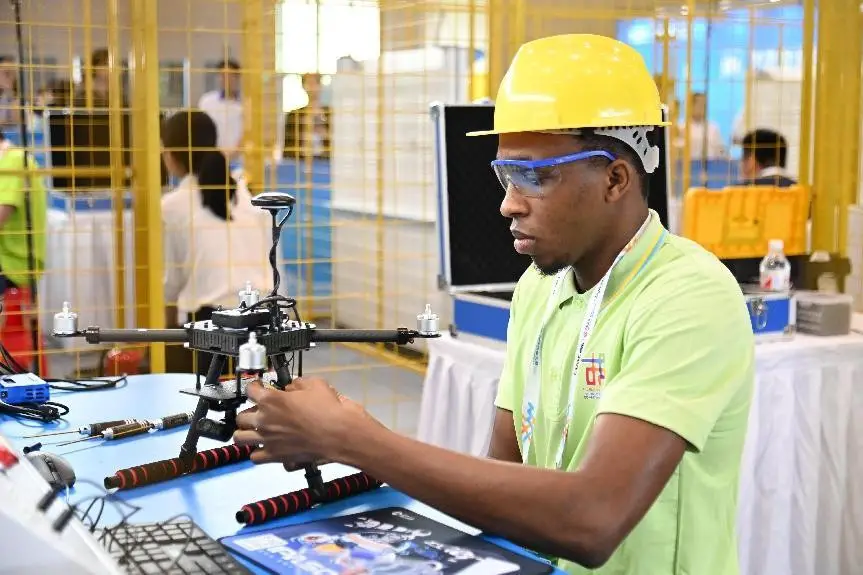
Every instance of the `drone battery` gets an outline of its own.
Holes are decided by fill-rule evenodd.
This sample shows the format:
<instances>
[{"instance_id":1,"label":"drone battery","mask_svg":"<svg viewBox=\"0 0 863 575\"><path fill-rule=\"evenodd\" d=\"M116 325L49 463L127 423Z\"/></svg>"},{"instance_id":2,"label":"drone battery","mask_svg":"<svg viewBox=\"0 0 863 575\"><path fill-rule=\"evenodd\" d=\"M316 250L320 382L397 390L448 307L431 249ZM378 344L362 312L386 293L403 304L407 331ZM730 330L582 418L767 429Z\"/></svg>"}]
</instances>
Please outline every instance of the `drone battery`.
<instances>
[{"instance_id":1,"label":"drone battery","mask_svg":"<svg viewBox=\"0 0 863 575\"><path fill-rule=\"evenodd\" d=\"M218 327L232 329L251 329L269 324L271 317L270 312L266 307L249 311L245 311L241 309L219 310L212 313L211 320L213 324Z\"/></svg>"},{"instance_id":2,"label":"drone battery","mask_svg":"<svg viewBox=\"0 0 863 575\"><path fill-rule=\"evenodd\" d=\"M13 405L18 405L32 403L44 403L50 399L50 389L48 384L43 380L37 376L31 373L17 374L0 376L0 401Z\"/></svg>"}]
</instances>

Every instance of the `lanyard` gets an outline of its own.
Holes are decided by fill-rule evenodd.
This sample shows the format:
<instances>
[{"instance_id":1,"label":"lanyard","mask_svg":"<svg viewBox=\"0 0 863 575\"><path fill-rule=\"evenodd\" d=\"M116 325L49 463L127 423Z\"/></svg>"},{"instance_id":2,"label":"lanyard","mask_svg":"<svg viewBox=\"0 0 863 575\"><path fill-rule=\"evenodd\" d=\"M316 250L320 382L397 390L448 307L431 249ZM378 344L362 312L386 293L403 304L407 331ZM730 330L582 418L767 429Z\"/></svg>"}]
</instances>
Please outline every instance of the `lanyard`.
<instances>
[{"instance_id":1,"label":"lanyard","mask_svg":"<svg viewBox=\"0 0 863 575\"><path fill-rule=\"evenodd\" d=\"M555 457L555 469L561 469L564 451L570 425L578 382L577 375L587 342L595 326L610 276L617 264L634 246L643 234L652 218L650 214L636 233L616 257L611 266L599 282L588 302L580 331L576 354L571 372L568 404L566 410L562 435ZM522 408L522 459L526 464L531 450L540 392L542 348L545 330L557 305L558 294L562 283L568 275L570 268L565 268L556 274L540 327L535 347L531 358Z\"/></svg>"}]
</instances>

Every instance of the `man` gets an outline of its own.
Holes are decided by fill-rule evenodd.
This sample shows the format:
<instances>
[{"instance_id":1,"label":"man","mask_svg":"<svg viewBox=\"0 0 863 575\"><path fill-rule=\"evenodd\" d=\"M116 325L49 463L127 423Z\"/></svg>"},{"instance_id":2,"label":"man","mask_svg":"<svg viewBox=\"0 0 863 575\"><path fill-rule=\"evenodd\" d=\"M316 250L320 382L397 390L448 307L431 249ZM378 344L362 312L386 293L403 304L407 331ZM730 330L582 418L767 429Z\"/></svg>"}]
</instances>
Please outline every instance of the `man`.
<instances>
[{"instance_id":1,"label":"man","mask_svg":"<svg viewBox=\"0 0 863 575\"><path fill-rule=\"evenodd\" d=\"M4 310L0 318L0 339L20 364L26 364L32 353L31 330L36 328L30 324L34 318L33 299L30 284L32 274L41 275L45 259L45 232L47 208L46 191L41 178L37 176L26 178L21 174L25 168L23 150L12 146L0 132L0 297L3 301ZM27 226L26 203L28 186L30 206L30 231ZM31 156L28 160L30 168L36 167ZM32 265L27 251L32 248ZM28 244L28 233L32 239L32 244Z\"/></svg>"},{"instance_id":2,"label":"man","mask_svg":"<svg viewBox=\"0 0 863 575\"><path fill-rule=\"evenodd\" d=\"M17 64L13 58L9 56L0 56L0 130L13 128L20 120L20 113L18 107L17 81L18 79Z\"/></svg>"},{"instance_id":3,"label":"man","mask_svg":"<svg viewBox=\"0 0 863 575\"><path fill-rule=\"evenodd\" d=\"M714 159L726 157L726 152L721 133L716 123L711 121L707 117L707 108L706 95L702 93L693 93L691 97L692 109L689 122L684 129L689 132L690 144L690 156L691 160ZM682 152L685 144L682 133L675 142L676 147Z\"/></svg>"},{"instance_id":4,"label":"man","mask_svg":"<svg viewBox=\"0 0 863 575\"><path fill-rule=\"evenodd\" d=\"M782 187L790 187L797 184L796 180L790 177L786 171L787 153L787 140L780 134L770 129L757 129L746 134L741 141L742 152L741 169L744 184L753 185L762 185Z\"/></svg>"},{"instance_id":5,"label":"man","mask_svg":"<svg viewBox=\"0 0 863 575\"><path fill-rule=\"evenodd\" d=\"M92 107L104 109L110 107L110 52L108 48L97 48L91 53L86 73L90 75L91 99ZM86 84L82 84L73 99L73 106L85 109L87 105ZM129 105L125 87L121 78L120 103L121 108L128 108Z\"/></svg>"},{"instance_id":6,"label":"man","mask_svg":"<svg viewBox=\"0 0 863 575\"><path fill-rule=\"evenodd\" d=\"M411 496L469 524L560 560L560 565L570 573L645 575L728 575L738 573L735 532L736 492L754 374L754 340L740 288L719 261L694 243L668 234L647 205L647 174L658 168L659 151L646 140L652 126L663 125L659 95L641 57L631 48L611 38L579 34L549 37L524 44L515 56L498 92L493 134L500 134L495 170L506 190L500 212L512 221L515 250L533 257L533 264L520 278L512 301L505 366L498 393L489 459L472 457L418 442L384 428L353 402L340 398L322 379L302 378L285 392L251 385L248 392L256 407L238 416L237 444L262 446L251 456L255 462L333 460L359 468Z\"/></svg>"},{"instance_id":7,"label":"man","mask_svg":"<svg viewBox=\"0 0 863 575\"><path fill-rule=\"evenodd\" d=\"M218 141L218 146L230 160L235 160L239 155L243 134L243 107L240 95L240 66L238 62L228 59L218 63L220 89L205 93L199 100L198 107L212 118L217 127Z\"/></svg>"}]
</instances>

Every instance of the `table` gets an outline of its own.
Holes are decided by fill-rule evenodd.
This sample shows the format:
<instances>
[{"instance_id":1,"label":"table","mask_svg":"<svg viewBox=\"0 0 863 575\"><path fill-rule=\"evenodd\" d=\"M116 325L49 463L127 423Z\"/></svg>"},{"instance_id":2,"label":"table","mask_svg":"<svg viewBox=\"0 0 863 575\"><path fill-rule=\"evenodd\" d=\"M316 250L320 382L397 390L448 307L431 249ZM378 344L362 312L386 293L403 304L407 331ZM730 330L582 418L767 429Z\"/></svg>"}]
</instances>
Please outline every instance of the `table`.
<instances>
[{"instance_id":1,"label":"table","mask_svg":"<svg viewBox=\"0 0 863 575\"><path fill-rule=\"evenodd\" d=\"M302 471L287 474L279 464L255 465L248 461L207 472L119 493L123 499L142 508L134 517L135 522L161 521L185 511L213 538L235 534L240 528L233 515L247 503L300 489L306 486ZM194 408L196 399L177 391L194 385L194 375L167 374L130 376L125 387L112 390L68 393L60 392L52 393L52 399L69 406L68 423L46 426L39 423L0 416L0 431L18 450L41 440L21 438L42 431L72 429L89 422L118 418L156 418ZM63 447L51 447L49 437L42 439L42 450L63 455L73 466L79 479L88 479L101 485L104 477L119 469L176 456L188 428L180 428L103 444L100 440ZM392 506L401 506L470 533L478 531L388 487L317 508L299 515L244 529L248 532L339 515ZM356 472L353 468L337 464L321 466L323 479L327 481ZM95 488L81 484L72 490L70 501L95 493ZM525 555L529 552L501 539L488 537L494 543ZM224 445L212 440L200 439L199 450ZM255 573L265 572L249 563L243 563ZM74 436L56 436L58 441Z\"/></svg>"},{"instance_id":2,"label":"table","mask_svg":"<svg viewBox=\"0 0 863 575\"><path fill-rule=\"evenodd\" d=\"M125 209L122 223L116 222L111 199L107 194L93 194L89 197L73 201L58 194L51 193L51 204L46 217L46 254L45 269L39 285L39 302L40 324L44 334L50 334L53 328L53 317L62 307L64 301L69 301L76 312L82 325L98 325L102 327L116 327L114 303L117 291L114 254L115 230L118 225L122 225L124 236L125 288L125 326L135 325L134 276L134 232L133 214L130 205ZM80 347L79 341L58 339L52 342L59 347L66 348Z\"/></svg>"},{"instance_id":3,"label":"table","mask_svg":"<svg viewBox=\"0 0 863 575\"><path fill-rule=\"evenodd\" d=\"M849 575L858 573L863 561L863 407L863 336L855 332L847 336L821 338L797 334L792 341L757 344L757 379L743 461L740 490L738 527L741 575ZM480 456L487 452L494 415L493 405L504 356L503 351L445 336L429 342L429 363L420 409L418 437L421 441ZM855 325L863 323L855 317Z\"/></svg>"}]
</instances>

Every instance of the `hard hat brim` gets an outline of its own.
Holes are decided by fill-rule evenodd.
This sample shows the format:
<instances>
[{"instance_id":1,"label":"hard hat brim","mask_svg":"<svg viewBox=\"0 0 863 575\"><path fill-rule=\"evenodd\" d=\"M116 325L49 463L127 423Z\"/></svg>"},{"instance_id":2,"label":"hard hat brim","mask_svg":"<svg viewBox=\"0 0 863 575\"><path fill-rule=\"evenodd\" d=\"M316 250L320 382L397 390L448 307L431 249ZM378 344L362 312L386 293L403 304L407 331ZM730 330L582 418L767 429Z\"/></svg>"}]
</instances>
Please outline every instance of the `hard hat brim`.
<instances>
[{"instance_id":1,"label":"hard hat brim","mask_svg":"<svg viewBox=\"0 0 863 575\"><path fill-rule=\"evenodd\" d=\"M538 132L542 132L542 130L496 130L491 130L466 132L465 136L470 137L496 135L515 133ZM613 126L606 126L596 125L598 126L585 126L573 127L572 129L608 128ZM662 127L667 127L671 125L671 122L666 121L664 122L648 124L649 126ZM620 125L622 126L614 126L623 128L630 127L638 127L634 126Z\"/></svg>"}]
</instances>

